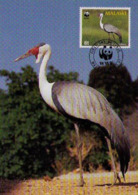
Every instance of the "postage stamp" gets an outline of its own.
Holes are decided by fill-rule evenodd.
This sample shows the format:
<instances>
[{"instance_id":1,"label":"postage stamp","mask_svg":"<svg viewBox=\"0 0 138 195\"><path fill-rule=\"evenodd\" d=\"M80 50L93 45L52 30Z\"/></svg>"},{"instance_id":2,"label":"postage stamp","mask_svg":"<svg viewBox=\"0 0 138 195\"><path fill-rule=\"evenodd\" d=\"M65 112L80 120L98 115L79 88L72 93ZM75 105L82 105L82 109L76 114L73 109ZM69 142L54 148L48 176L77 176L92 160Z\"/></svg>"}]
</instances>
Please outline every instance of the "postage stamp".
<instances>
[{"instance_id":1,"label":"postage stamp","mask_svg":"<svg viewBox=\"0 0 138 195\"><path fill-rule=\"evenodd\" d=\"M97 41L105 39L113 40L114 41L122 47L120 48L130 48L131 46L131 39L130 26L131 8L129 7L80 7L80 48L91 48L94 44Z\"/></svg>"}]
</instances>

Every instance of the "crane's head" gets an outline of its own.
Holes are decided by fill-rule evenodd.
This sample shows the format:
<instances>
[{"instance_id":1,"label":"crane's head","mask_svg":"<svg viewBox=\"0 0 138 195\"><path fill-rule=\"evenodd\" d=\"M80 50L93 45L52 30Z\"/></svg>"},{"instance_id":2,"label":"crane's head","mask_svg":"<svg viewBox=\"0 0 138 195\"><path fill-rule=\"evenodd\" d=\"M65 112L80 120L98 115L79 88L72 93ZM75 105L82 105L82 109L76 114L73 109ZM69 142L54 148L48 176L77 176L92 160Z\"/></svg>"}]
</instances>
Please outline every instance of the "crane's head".
<instances>
[{"instance_id":1,"label":"crane's head","mask_svg":"<svg viewBox=\"0 0 138 195\"><path fill-rule=\"evenodd\" d=\"M100 13L99 16L99 18L102 18L103 17L103 13Z\"/></svg>"},{"instance_id":2,"label":"crane's head","mask_svg":"<svg viewBox=\"0 0 138 195\"><path fill-rule=\"evenodd\" d=\"M19 61L20 60L28 57L34 55L36 58L36 63L39 63L41 59L48 51L51 52L51 50L50 45L43 43L41 43L31 49L27 51L28 52L22 55L16 59L15 58L15 62Z\"/></svg>"}]
</instances>

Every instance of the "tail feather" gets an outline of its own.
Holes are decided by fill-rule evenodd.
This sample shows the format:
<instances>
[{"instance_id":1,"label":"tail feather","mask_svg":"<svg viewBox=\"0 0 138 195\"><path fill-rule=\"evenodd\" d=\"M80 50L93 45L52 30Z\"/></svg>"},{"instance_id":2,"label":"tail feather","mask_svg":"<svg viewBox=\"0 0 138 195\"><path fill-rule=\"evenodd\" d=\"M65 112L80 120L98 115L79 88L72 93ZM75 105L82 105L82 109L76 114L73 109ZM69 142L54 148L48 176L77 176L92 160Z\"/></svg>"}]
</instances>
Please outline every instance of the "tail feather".
<instances>
[{"instance_id":1,"label":"tail feather","mask_svg":"<svg viewBox=\"0 0 138 195\"><path fill-rule=\"evenodd\" d=\"M126 173L128 168L128 164L130 160L130 145L127 137L126 136L125 134L119 142L117 143L120 143L116 145L116 150L117 150L120 162L120 168L123 176L125 179L125 173Z\"/></svg>"},{"instance_id":2,"label":"tail feather","mask_svg":"<svg viewBox=\"0 0 138 195\"><path fill-rule=\"evenodd\" d=\"M121 44L122 42L122 36L119 36L119 40Z\"/></svg>"},{"instance_id":3,"label":"tail feather","mask_svg":"<svg viewBox=\"0 0 138 195\"><path fill-rule=\"evenodd\" d=\"M113 143L117 151L119 157L120 163L120 169L125 180L125 173L127 172L128 166L130 159L130 145L129 138L127 132L120 119L118 117L119 122L116 126L116 127L112 129L111 140Z\"/></svg>"},{"instance_id":4,"label":"tail feather","mask_svg":"<svg viewBox=\"0 0 138 195\"><path fill-rule=\"evenodd\" d=\"M119 38L120 43L122 43L122 35L119 30L116 32L115 33Z\"/></svg>"}]
</instances>

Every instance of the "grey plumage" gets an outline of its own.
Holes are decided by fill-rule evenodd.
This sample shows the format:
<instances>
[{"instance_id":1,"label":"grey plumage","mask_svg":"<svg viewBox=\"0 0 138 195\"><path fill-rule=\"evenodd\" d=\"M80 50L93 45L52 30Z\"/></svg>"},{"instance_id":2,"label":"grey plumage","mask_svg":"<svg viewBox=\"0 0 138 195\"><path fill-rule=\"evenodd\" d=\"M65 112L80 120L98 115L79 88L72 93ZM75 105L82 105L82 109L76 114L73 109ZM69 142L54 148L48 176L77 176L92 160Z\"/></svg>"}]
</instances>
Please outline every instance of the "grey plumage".
<instances>
[{"instance_id":1,"label":"grey plumage","mask_svg":"<svg viewBox=\"0 0 138 195\"><path fill-rule=\"evenodd\" d=\"M105 24L104 23L103 28L107 33L115 33L119 38L121 44L122 41L122 35L118 28L110 24Z\"/></svg>"},{"instance_id":2,"label":"grey plumage","mask_svg":"<svg viewBox=\"0 0 138 195\"><path fill-rule=\"evenodd\" d=\"M62 81L64 82L57 82L53 85L52 92L52 96L54 103L58 108L59 112L71 118L71 119L86 120L99 124L102 127L106 129L108 135L115 147L118 153L120 161L120 168L122 172L123 176L127 170L129 161L130 159L130 146L126 130L125 129L122 122L116 113L114 112L109 103L103 95L96 90L92 88L85 85L73 82L68 82Z\"/></svg>"}]
</instances>

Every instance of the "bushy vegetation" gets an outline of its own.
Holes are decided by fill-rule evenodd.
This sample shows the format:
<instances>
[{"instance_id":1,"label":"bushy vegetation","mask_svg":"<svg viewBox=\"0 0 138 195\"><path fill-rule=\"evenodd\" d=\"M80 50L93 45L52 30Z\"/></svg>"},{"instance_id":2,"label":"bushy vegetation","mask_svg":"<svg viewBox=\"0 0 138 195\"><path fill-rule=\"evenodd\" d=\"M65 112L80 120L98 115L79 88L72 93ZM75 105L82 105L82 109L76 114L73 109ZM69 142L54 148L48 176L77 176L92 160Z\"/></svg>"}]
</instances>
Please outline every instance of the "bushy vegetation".
<instances>
[{"instance_id":1,"label":"bushy vegetation","mask_svg":"<svg viewBox=\"0 0 138 195\"><path fill-rule=\"evenodd\" d=\"M134 81L132 81L131 77L126 67L122 65L118 66L117 66L113 64L111 65L104 66L102 67L98 67L91 71L90 73L88 85L100 91L108 100L112 105L113 107L120 116L123 116L124 114L128 114L132 113L134 108L135 108L138 95L137 92L138 84L137 79Z\"/></svg>"},{"instance_id":2,"label":"bushy vegetation","mask_svg":"<svg viewBox=\"0 0 138 195\"><path fill-rule=\"evenodd\" d=\"M66 122L66 119L53 111L45 104L40 95L38 87L37 75L30 66L25 67L27 68L22 68L21 73L9 72L5 70L1 71L1 75L7 78L8 91L6 93L1 90L0 117L0 176L8 177L9 178L18 177L22 178L27 177L31 177L40 176L46 174L55 174L56 170L54 162L57 157L62 145L63 148L66 140L72 125L70 122ZM61 74L56 70L52 67L50 67L49 78L52 81L53 78L57 79L61 77L66 80L66 78L71 79L77 79L78 73Z\"/></svg>"},{"instance_id":3,"label":"bushy vegetation","mask_svg":"<svg viewBox=\"0 0 138 195\"><path fill-rule=\"evenodd\" d=\"M46 175L53 176L57 174L77 168L78 164L77 155L75 131L72 122L57 113L48 107L42 99L39 92L37 75L34 71L31 66L26 66L18 73L5 70L0 70L0 75L6 78L7 91L0 90L0 177L11 178L16 178L39 177ZM95 69L90 73L89 85L101 91L107 97L114 107L116 109L125 111L124 106L128 105L135 101L137 96L136 92L132 89L131 85L137 87L137 81L133 82L127 70L123 67L113 67L111 68L107 66L99 69ZM109 159L107 151L107 146L103 134L99 127L95 125L84 124L80 125L82 136L82 141L83 145L82 149L83 155L83 164L84 170L91 171L101 166L109 170ZM50 65L48 75L49 82L61 80L73 80L78 81L78 73L74 72L66 73L61 73ZM124 97L123 102L121 99Z\"/></svg>"}]
</instances>

